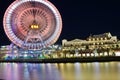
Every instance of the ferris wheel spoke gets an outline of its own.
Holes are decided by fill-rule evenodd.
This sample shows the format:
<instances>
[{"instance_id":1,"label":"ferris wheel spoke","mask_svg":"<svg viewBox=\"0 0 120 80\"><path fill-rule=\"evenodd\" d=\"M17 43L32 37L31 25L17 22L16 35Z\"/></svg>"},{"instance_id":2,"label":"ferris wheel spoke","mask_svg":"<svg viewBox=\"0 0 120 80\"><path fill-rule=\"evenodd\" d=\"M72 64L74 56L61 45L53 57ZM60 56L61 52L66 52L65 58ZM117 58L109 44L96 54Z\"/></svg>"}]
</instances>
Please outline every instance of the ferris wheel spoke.
<instances>
[{"instance_id":1,"label":"ferris wheel spoke","mask_svg":"<svg viewBox=\"0 0 120 80\"><path fill-rule=\"evenodd\" d=\"M40 34L39 33L39 37L41 41L43 47L44 47L45 49L46 45L43 40Z\"/></svg>"}]
</instances>

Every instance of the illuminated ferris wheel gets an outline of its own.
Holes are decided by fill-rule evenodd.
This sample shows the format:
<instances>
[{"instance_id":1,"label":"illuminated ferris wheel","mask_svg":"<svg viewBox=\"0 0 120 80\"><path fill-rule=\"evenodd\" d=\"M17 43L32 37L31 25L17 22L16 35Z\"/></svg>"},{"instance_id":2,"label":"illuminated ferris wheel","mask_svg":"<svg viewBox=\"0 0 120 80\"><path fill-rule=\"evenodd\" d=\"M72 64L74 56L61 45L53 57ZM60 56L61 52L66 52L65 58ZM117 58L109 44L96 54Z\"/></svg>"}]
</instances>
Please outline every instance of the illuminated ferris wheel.
<instances>
[{"instance_id":1,"label":"illuminated ferris wheel","mask_svg":"<svg viewBox=\"0 0 120 80\"><path fill-rule=\"evenodd\" d=\"M56 8L53 4L46 0L15 0L8 8L5 13L3 22L4 26L4 29L6 34L11 41L16 45L24 49L41 49L46 47L55 43L59 37L62 29L62 20L60 14Z\"/></svg>"}]
</instances>

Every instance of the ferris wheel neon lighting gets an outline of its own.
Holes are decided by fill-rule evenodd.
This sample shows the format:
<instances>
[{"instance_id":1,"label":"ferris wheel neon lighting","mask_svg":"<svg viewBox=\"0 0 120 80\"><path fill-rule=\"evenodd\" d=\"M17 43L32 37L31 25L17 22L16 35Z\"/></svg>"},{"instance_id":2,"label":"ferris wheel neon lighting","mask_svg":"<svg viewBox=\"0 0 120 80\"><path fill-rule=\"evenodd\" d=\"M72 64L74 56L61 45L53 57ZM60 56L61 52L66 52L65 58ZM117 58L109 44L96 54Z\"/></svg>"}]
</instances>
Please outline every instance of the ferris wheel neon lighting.
<instances>
[{"instance_id":1,"label":"ferris wheel neon lighting","mask_svg":"<svg viewBox=\"0 0 120 80\"><path fill-rule=\"evenodd\" d=\"M25 49L41 49L46 47L55 43L59 37L62 30L62 21L61 16L59 12L55 6L47 0L16 0L8 7L5 13L3 22L4 26L4 29L6 34L11 41L18 46Z\"/></svg>"}]
</instances>

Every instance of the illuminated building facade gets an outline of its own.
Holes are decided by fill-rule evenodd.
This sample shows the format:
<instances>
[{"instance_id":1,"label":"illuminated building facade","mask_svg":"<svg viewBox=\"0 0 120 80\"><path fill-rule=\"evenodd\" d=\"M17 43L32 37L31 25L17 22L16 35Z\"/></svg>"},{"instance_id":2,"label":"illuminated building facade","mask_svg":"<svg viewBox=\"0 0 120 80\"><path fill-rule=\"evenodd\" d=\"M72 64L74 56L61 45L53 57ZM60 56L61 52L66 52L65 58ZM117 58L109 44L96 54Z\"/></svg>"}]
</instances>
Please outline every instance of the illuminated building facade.
<instances>
[{"instance_id":1,"label":"illuminated building facade","mask_svg":"<svg viewBox=\"0 0 120 80\"><path fill-rule=\"evenodd\" d=\"M62 46L58 45L52 45L44 49L40 50L25 50L16 46L11 44L9 47L9 45L7 46L1 46L0 50L2 51L0 52L5 54L3 55L1 54L3 57L6 53L7 55L5 56L10 56L14 55L14 57L16 57L23 58L21 57L28 58L64 58L81 57L93 57L110 56L120 56L120 42L117 38L117 36L112 36L111 33L103 33L105 34L94 35L90 35L86 40L76 39L70 41L64 40L66 39L62 40ZM14 53L15 54L10 54L10 53Z\"/></svg>"},{"instance_id":2,"label":"illuminated building facade","mask_svg":"<svg viewBox=\"0 0 120 80\"><path fill-rule=\"evenodd\" d=\"M83 54L85 56L92 56L99 55L97 56L107 55L105 56L110 55L114 55L114 51L115 51L119 50L120 44L120 42L117 38L117 36L112 36L110 32L106 33L105 33L97 35L90 35L86 40L76 39L69 41L65 40L67 39L62 40L62 43L63 51L67 50L65 51L71 51L73 50L75 54L76 52L75 50L82 55Z\"/></svg>"},{"instance_id":3,"label":"illuminated building facade","mask_svg":"<svg viewBox=\"0 0 120 80\"><path fill-rule=\"evenodd\" d=\"M25 50L21 48L18 48L17 46L10 44L12 45L8 45L0 46L0 59L9 59L7 58L12 59L29 59L33 58L38 59L50 58L52 54L58 50L61 50L61 46L59 45L52 45L44 49L40 50Z\"/></svg>"}]
</instances>

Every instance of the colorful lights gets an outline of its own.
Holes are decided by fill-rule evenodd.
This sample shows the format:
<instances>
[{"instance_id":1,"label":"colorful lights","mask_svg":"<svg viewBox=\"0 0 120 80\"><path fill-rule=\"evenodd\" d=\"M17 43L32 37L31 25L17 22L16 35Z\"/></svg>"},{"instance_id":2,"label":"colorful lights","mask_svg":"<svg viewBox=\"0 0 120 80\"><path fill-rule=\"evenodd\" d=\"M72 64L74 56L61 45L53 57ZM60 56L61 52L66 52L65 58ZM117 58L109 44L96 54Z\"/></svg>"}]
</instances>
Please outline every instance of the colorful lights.
<instances>
[{"instance_id":1,"label":"colorful lights","mask_svg":"<svg viewBox=\"0 0 120 80\"><path fill-rule=\"evenodd\" d=\"M24 54L25 59L27 56L27 54Z\"/></svg>"}]
</instances>

